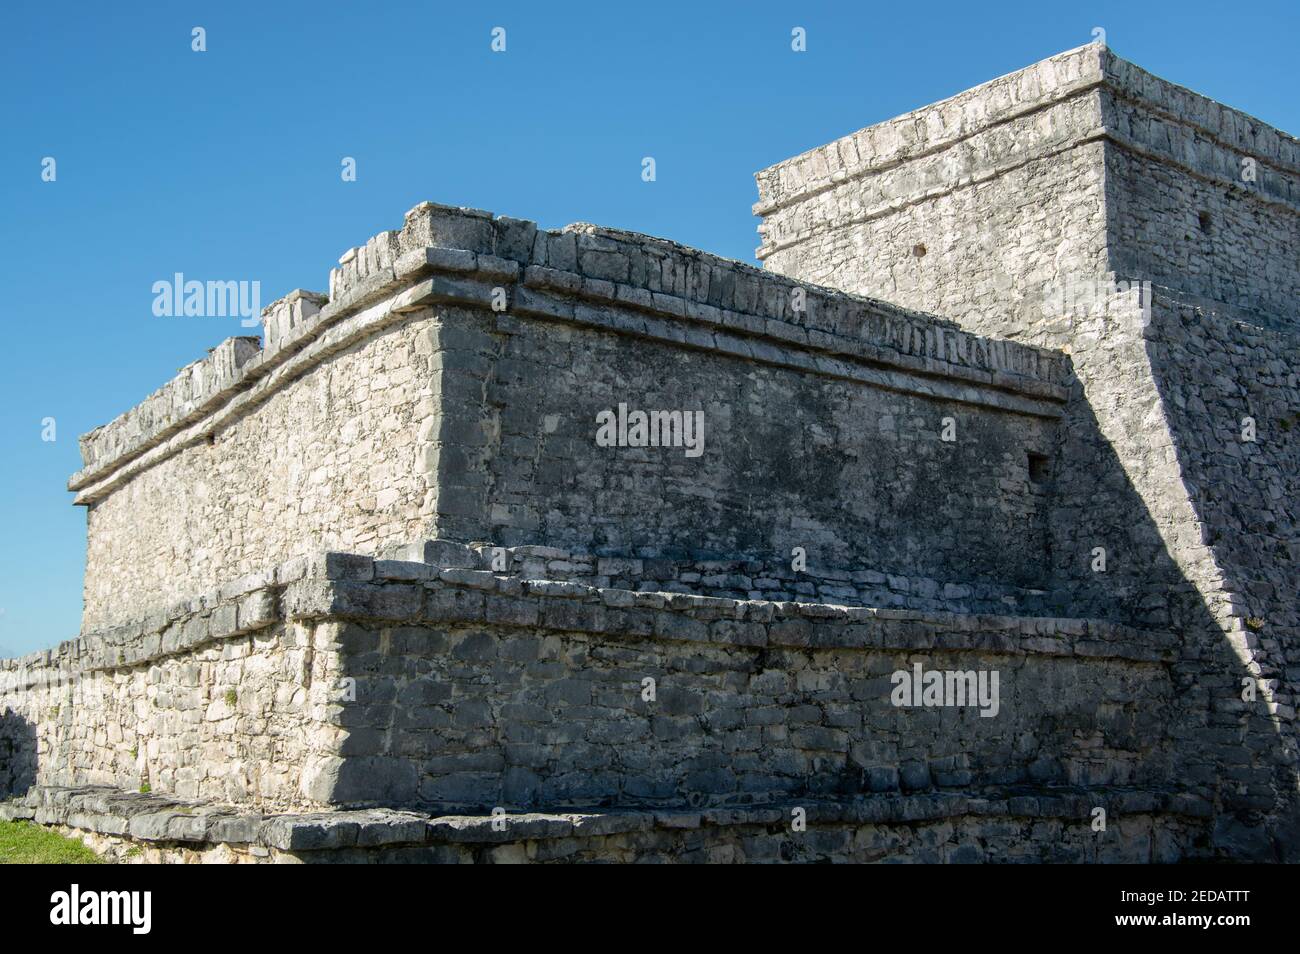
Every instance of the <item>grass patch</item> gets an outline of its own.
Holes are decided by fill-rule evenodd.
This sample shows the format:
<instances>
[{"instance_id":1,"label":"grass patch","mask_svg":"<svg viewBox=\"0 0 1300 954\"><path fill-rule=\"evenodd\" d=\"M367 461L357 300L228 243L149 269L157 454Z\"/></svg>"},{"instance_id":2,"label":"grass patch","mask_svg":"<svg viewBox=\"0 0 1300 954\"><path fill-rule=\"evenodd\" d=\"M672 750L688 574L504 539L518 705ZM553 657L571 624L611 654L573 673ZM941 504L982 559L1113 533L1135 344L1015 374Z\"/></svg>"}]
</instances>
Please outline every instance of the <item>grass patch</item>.
<instances>
[{"instance_id":1,"label":"grass patch","mask_svg":"<svg viewBox=\"0 0 1300 954\"><path fill-rule=\"evenodd\" d=\"M101 864L103 860L78 840L68 838L29 822L0 820L0 864Z\"/></svg>"}]
</instances>

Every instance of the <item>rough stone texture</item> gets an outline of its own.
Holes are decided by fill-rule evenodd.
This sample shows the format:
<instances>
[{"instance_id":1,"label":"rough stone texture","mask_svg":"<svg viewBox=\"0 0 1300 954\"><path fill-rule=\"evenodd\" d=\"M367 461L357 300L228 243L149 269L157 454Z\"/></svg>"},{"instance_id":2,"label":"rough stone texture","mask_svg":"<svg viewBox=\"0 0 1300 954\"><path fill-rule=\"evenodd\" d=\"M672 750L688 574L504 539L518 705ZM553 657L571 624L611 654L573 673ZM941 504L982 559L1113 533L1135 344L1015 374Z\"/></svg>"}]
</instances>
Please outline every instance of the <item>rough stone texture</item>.
<instances>
[{"instance_id":1,"label":"rough stone texture","mask_svg":"<svg viewBox=\"0 0 1300 954\"><path fill-rule=\"evenodd\" d=\"M769 270L944 315L973 330L1042 343L1056 316L1043 314L1043 286L1117 273L1218 301L1293 326L1300 275L1293 262L1300 233L1300 148L1294 138L1255 119L1153 76L1094 44L1067 52L758 172L761 257ZM1254 160L1254 180L1243 180L1243 159Z\"/></svg>"},{"instance_id":2,"label":"rough stone texture","mask_svg":"<svg viewBox=\"0 0 1300 954\"><path fill-rule=\"evenodd\" d=\"M450 567L329 554L314 562L291 561L267 575L275 582L241 595L219 591L163 617L2 664L0 692L34 726L42 784L108 784L230 804L298 808L375 804L487 810L494 806L715 804L803 796L1037 784L1158 786L1169 771L1168 731L1162 716L1171 693L1172 637L1104 622L910 611L621 590ZM920 662L930 668L999 670L1002 712L992 719L970 710L900 709L890 704L890 673ZM647 675L657 680L655 700L641 697ZM455 545L430 543L438 555L456 555Z\"/></svg>"},{"instance_id":3,"label":"rough stone texture","mask_svg":"<svg viewBox=\"0 0 1300 954\"><path fill-rule=\"evenodd\" d=\"M1115 820L1105 833L1093 832L1088 821L1092 798L1086 793L1061 790L1048 797L1007 796L985 799L932 795L815 801L759 808L476 816L432 816L384 810L270 816L238 814L160 798L85 788L43 788L0 808L0 817L32 819L83 841L106 856L123 863L584 863L801 863L834 862L1003 863L1163 863L1185 856L1209 808L1186 798L1163 799L1136 792L1114 792L1109 802ZM789 822L797 808L806 813L807 830L793 831Z\"/></svg>"},{"instance_id":4,"label":"rough stone texture","mask_svg":"<svg viewBox=\"0 0 1300 954\"><path fill-rule=\"evenodd\" d=\"M1182 635L1184 659L1177 667L1190 744L1182 775L1212 785L1249 828L1266 815L1295 844L1297 632L1297 444L1291 430L1300 407L1295 366L1300 144L1285 133L1143 72L1099 47L1084 47L758 173L765 266L803 280L819 281L952 317L971 330L1068 352L1074 379L1055 454L1062 461L1049 533L1056 585L1072 611L1174 628ZM1108 549L1107 573L1090 573L1089 555L1097 545ZM883 144L855 161L849 144ZM1253 681L1257 702L1241 701L1242 679ZM1241 439L1246 417L1256 420L1257 440ZM1061 307L1060 290L1074 293L1073 306ZM1088 298L1088 286L1112 289Z\"/></svg>"},{"instance_id":5,"label":"rough stone texture","mask_svg":"<svg viewBox=\"0 0 1300 954\"><path fill-rule=\"evenodd\" d=\"M137 475L89 509L84 628L91 630L122 622L122 606L149 608L170 604L204 588L227 582L298 554L335 549L362 551L419 537L427 518L430 483L416 465L415 434L433 415L430 399L417 393L428 388L430 354L418 351L428 319L387 331L334 357L256 407Z\"/></svg>"},{"instance_id":6,"label":"rough stone texture","mask_svg":"<svg viewBox=\"0 0 1300 954\"><path fill-rule=\"evenodd\" d=\"M1044 495L1028 481L1028 452L1047 454L1064 398L1062 361L1048 352L966 336L944 323L830 291L807 290L806 311L791 312L792 283L670 243L587 227L559 233L536 232L531 245L510 247L516 221L423 205L389 241L401 248L420 241L430 219L474 222L492 247L524 256L521 262L452 249L419 249L397 260L401 277L352 274L352 260L332 279L339 301L294 324L230 383L223 376L210 413L193 418L191 407L204 401L185 390L169 422L156 407L179 389L171 387L85 439L86 467L70 483L90 509L85 630L120 622L120 605L154 608L290 557L334 547L364 553L423 536L567 546L606 556L750 559L788 568L791 547L803 546L820 568L926 578L945 584L1043 588L1045 533ZM621 402L640 408L704 411L706 451L696 459L666 448L597 448L594 415ZM515 297L506 315L484 310L494 288L508 286ZM944 417L951 417L967 439L941 441ZM279 302L267 319L279 327ZM194 491L176 501L177 485Z\"/></svg>"},{"instance_id":7,"label":"rough stone texture","mask_svg":"<svg viewBox=\"0 0 1300 954\"><path fill-rule=\"evenodd\" d=\"M266 309L264 340L231 338L138 406L81 439L84 467L69 483L89 512L84 635L53 650L0 664L0 790L22 797L4 810L84 833L107 851L158 860L1294 860L1299 850L1296 720L1300 384L1295 366L1300 148L1291 136L1149 75L1096 46L1080 48L759 172L763 271L650 237L580 223L552 233L521 220L427 203L338 262L326 296L297 290ZM915 665L999 672L1000 714L891 706L889 674ZM704 449L596 446L596 414L618 407L704 412ZM806 833L789 828L792 799L811 805ZM518 817L497 833L484 813L500 806ZM1104 833L1087 824L1099 806L1116 820Z\"/></svg>"}]
</instances>

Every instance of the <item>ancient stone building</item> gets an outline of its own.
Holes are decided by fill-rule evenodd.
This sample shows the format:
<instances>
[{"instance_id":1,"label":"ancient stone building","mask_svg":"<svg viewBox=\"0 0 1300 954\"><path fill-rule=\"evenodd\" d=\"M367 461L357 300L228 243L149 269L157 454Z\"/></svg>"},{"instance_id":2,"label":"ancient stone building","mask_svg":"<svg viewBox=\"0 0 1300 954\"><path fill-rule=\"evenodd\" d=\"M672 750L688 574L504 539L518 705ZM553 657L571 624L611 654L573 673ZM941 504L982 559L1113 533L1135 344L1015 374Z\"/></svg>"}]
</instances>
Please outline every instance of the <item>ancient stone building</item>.
<instances>
[{"instance_id":1,"label":"ancient stone building","mask_svg":"<svg viewBox=\"0 0 1300 954\"><path fill-rule=\"evenodd\" d=\"M583 224L547 232L526 221L426 203L340 260L325 295L297 290L265 310L263 338L230 338L130 411L81 438L84 467L69 482L89 516L83 633L58 648L0 664L0 785L15 796L2 811L77 831L111 852L144 845L143 858L358 860L1064 860L1294 859L1300 847L1296 813L1300 452L1299 291L1300 142L1089 45L821 147L758 173L762 270L651 237ZM935 699L898 692L932 672L952 673Z\"/></svg>"}]
</instances>

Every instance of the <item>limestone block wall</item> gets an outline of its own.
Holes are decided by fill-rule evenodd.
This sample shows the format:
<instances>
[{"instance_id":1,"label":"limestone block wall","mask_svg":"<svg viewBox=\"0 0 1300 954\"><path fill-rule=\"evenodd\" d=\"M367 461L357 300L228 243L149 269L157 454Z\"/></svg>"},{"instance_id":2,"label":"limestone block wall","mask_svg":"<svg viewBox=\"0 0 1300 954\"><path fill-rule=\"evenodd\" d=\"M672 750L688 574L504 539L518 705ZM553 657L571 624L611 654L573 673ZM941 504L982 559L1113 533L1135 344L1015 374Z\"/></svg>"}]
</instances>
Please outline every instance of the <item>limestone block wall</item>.
<instances>
[{"instance_id":1,"label":"limestone block wall","mask_svg":"<svg viewBox=\"0 0 1300 954\"><path fill-rule=\"evenodd\" d=\"M1254 323L1265 319L1295 329L1295 303L1300 292L1300 264L1295 251L1300 242L1300 141L1250 116L1158 78L1108 53L1102 60L1108 83L1101 105L1107 134L1106 177L1111 270L1223 303L1252 316Z\"/></svg>"},{"instance_id":2,"label":"limestone block wall","mask_svg":"<svg viewBox=\"0 0 1300 954\"><path fill-rule=\"evenodd\" d=\"M1043 480L1066 393L1060 357L1047 351L973 337L938 319L788 280L660 240L587 226L545 233L526 222L425 204L411 212L401 232L384 233L347 255L331 278L332 299L297 292L268 309L266 346L226 345L138 407L83 439L86 467L69 482L90 509L85 630L134 620L195 590L220 585L287 557L333 546L364 553L427 536L505 544L558 545L603 556L751 560L788 566L797 545L820 570L935 581L933 594L1048 589L1046 526L1052 495ZM702 414L704 430L698 457L679 447L597 447L598 413L628 409Z\"/></svg>"},{"instance_id":3,"label":"limestone block wall","mask_svg":"<svg viewBox=\"0 0 1300 954\"><path fill-rule=\"evenodd\" d=\"M418 537L429 513L430 485L417 459L415 444L420 423L433 415L428 397L431 355L419 350L422 330L432 317L423 317L355 344L269 394L244 414L211 424L208 433L155 462L88 506L88 535L83 628L88 631L114 625L296 555L334 548L365 550Z\"/></svg>"},{"instance_id":4,"label":"limestone block wall","mask_svg":"<svg viewBox=\"0 0 1300 954\"><path fill-rule=\"evenodd\" d=\"M1101 799L1112 788L1173 795L1173 641L1168 634L1095 621L936 613L630 591L471 569L476 552L444 542L427 551L445 565L340 554L294 560L173 607L151 620L81 638L53 650L0 664L0 707L8 724L30 727L20 746L36 773L25 785L103 785L265 810L357 805L420 806L440 809L574 805L693 805L872 793L1004 791L1008 786L1067 785ZM978 708L899 708L892 703L893 671L915 666L999 672L996 713L980 717Z\"/></svg>"},{"instance_id":5,"label":"limestone block wall","mask_svg":"<svg viewBox=\"0 0 1300 954\"><path fill-rule=\"evenodd\" d=\"M800 546L823 567L867 570L946 581L1046 587L1048 491L1029 473L1030 455L1050 456L1054 442L1052 419L969 406L813 373L702 353L601 331L575 330L553 321L519 322L502 335L479 314L462 312L445 316L444 325L456 323L466 347L473 338L477 385L486 393L477 420L465 405L463 423L482 444L463 460L468 478L483 481L478 513L464 515L465 537L509 544L545 544L602 554L755 559L774 564ZM703 428L702 452L695 458L680 447L601 447L595 441L598 414L619 407L697 412ZM957 440L943 441L944 418L951 418Z\"/></svg>"},{"instance_id":6,"label":"limestone block wall","mask_svg":"<svg viewBox=\"0 0 1300 954\"><path fill-rule=\"evenodd\" d=\"M1044 288L1106 272L1106 200L1102 50L1089 46L1064 53L950 98L865 129L756 173L761 243L757 252L766 269L805 281L818 282L942 315L978 332L1056 345L1059 317L1044 310Z\"/></svg>"},{"instance_id":7,"label":"limestone block wall","mask_svg":"<svg viewBox=\"0 0 1300 954\"><path fill-rule=\"evenodd\" d=\"M528 597L546 590L538 583L513 596L494 591L435 593L441 614L475 618L467 624L384 626L356 623L335 629L347 671L360 673L358 698L376 702L349 715L350 739L368 777L383 776L400 803L450 810L567 805L697 805L781 798L1045 785L1160 787L1167 784L1170 765L1161 710L1173 700L1168 671L1158 664L1160 638L1103 644L1123 658L1094 658L1097 629L1068 633L1049 624L899 617L753 606L738 620L723 600L694 607L653 594L636 597L611 590L570 606ZM987 719L972 709L901 709L891 705L892 673L915 666L999 673L1002 711ZM645 699L646 678L654 679L654 699Z\"/></svg>"},{"instance_id":8,"label":"limestone block wall","mask_svg":"<svg viewBox=\"0 0 1300 954\"><path fill-rule=\"evenodd\" d=\"M149 621L88 636L30 656L0 662L0 709L15 741L10 764L26 766L23 779L10 779L5 792L20 795L33 785L106 785L118 790L166 793L178 797L270 809L302 804L302 773L316 751L335 752L339 735L323 718L337 685L336 657L312 643L313 631L281 618L276 589L255 580L182 603Z\"/></svg>"},{"instance_id":9,"label":"limestone block wall","mask_svg":"<svg viewBox=\"0 0 1300 954\"><path fill-rule=\"evenodd\" d=\"M1225 572L1224 585L1236 595L1231 610L1243 616L1265 619L1284 627L1296 625L1294 568L1300 560L1300 375L1294 359L1300 351L1300 338L1294 331L1266 328L1241 320L1241 313L1217 303L1159 291L1144 340L1168 415L1175 447L1199 520L1203 541Z\"/></svg>"},{"instance_id":10,"label":"limestone block wall","mask_svg":"<svg viewBox=\"0 0 1300 954\"><path fill-rule=\"evenodd\" d=\"M1181 294L1157 292L1145 338L1153 372L1165 408L1176 461L1184 480L1201 542L1218 572L1212 587L1202 584L1210 610L1239 663L1237 689L1243 672L1252 680L1258 701L1248 710L1252 718L1241 735L1221 735L1212 753L1219 764L1237 765L1233 776L1245 782L1236 794L1253 809L1270 810L1269 793L1295 798L1300 747L1296 710L1300 681L1300 618L1297 601L1300 560L1300 377L1294 360L1300 343L1289 322L1262 328L1244 312ZM1230 721L1212 712L1206 723L1221 726ZM1213 686L1212 678L1201 677L1200 684ZM1221 700L1224 689L1210 694Z\"/></svg>"}]
</instances>

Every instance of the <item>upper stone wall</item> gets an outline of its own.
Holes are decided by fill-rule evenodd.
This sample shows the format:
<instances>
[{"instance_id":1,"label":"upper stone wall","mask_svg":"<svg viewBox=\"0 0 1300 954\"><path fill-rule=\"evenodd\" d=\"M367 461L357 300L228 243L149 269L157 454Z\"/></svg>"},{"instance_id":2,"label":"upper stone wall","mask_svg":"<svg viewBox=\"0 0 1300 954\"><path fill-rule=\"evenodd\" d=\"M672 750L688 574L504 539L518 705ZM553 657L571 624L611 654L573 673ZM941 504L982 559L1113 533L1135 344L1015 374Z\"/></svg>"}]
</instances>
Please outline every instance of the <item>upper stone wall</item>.
<instances>
[{"instance_id":1,"label":"upper stone wall","mask_svg":"<svg viewBox=\"0 0 1300 954\"><path fill-rule=\"evenodd\" d=\"M1119 58L1109 57L1113 80L1102 106L1108 146L1106 161L1110 269L1117 273L1223 303L1249 313L1254 323L1296 327L1295 302L1300 295L1300 264L1294 251L1300 244L1300 150L1295 139L1244 114L1158 79Z\"/></svg>"},{"instance_id":2,"label":"upper stone wall","mask_svg":"<svg viewBox=\"0 0 1300 954\"><path fill-rule=\"evenodd\" d=\"M613 303L680 327L669 335L685 342L688 327L704 328L703 334L691 333L692 346L726 347L719 334L752 337L824 351L851 351L881 364L1028 393L1050 393L1063 376L1059 359L1047 352L980 340L947 321L881 302L784 279L757 268L649 236L580 223L555 231L539 230L533 222L425 202L408 213L402 230L379 233L364 245L347 251L329 277L330 297L298 290L264 309L265 343L259 351L253 338L229 339L132 409L80 438L84 467L68 481L82 504L98 499L103 479L259 384L334 325L429 275L467 276L525 290L511 304L510 313L524 312L547 288L597 303ZM805 311L795 312L793 291L799 287L806 297Z\"/></svg>"},{"instance_id":3,"label":"upper stone wall","mask_svg":"<svg viewBox=\"0 0 1300 954\"><path fill-rule=\"evenodd\" d=\"M932 185L950 186L962 174L993 164L1002 153L1023 155L1042 150L1055 136L1065 143L1072 130L1050 122L1029 130L1033 136L1029 143L1009 141L980 152L972 147L970 138L996 127L1034 116L1055 104L1093 91L1103 80L1100 51L1090 44L1055 56L1027 68L983 84L952 97L871 126L756 172L759 197L753 211L767 220L779 210L850 181L889 171L902 163L923 158L938 150L965 144L962 155L949 157L948 168L913 172L906 186L919 194ZM795 235L766 221L758 228L764 241L758 252L761 259ZM965 169L956 164L965 159Z\"/></svg>"},{"instance_id":4,"label":"upper stone wall","mask_svg":"<svg viewBox=\"0 0 1300 954\"><path fill-rule=\"evenodd\" d=\"M1300 147L1296 139L1243 113L1151 75L1102 48L1090 44L787 160L758 173L761 257L769 270L943 314L973 330L1045 343L1065 342L1050 335L1052 290L1116 273L1284 317L1300 286L1292 251L1300 234Z\"/></svg>"},{"instance_id":5,"label":"upper stone wall","mask_svg":"<svg viewBox=\"0 0 1300 954\"><path fill-rule=\"evenodd\" d=\"M1043 289L1081 275L1095 276L1107 271L1103 129L1100 103L1101 55L1095 47L1085 47L1055 57L952 98L858 132L758 173L761 247L757 251L766 269L806 281L820 282L945 316L974 331L1055 345L1061 342L1041 333Z\"/></svg>"},{"instance_id":6,"label":"upper stone wall","mask_svg":"<svg viewBox=\"0 0 1300 954\"><path fill-rule=\"evenodd\" d=\"M1294 174L1300 167L1300 140L1251 116L1160 78L1092 43L1057 55L936 102L814 148L755 173L760 198L753 211L761 216L849 180L867 176L971 139L975 134L1042 112L1057 103L1077 98L1104 86L1115 97L1146 110L1145 125L1112 111L1105 115L1107 133L1162 152L1168 158L1191 164L1201 173L1213 172L1239 183L1239 162L1224 164L1211 144L1252 156L1290 176L1260 183L1260 191L1280 201L1300 205ZM1023 155L1045 150L1064 129L1054 123L1038 126L1035 137L1014 147ZM1201 133L1199 141L1188 141L1190 133ZM1164 123L1149 123L1156 116ZM970 155L971 160L991 158Z\"/></svg>"},{"instance_id":7,"label":"upper stone wall","mask_svg":"<svg viewBox=\"0 0 1300 954\"><path fill-rule=\"evenodd\" d=\"M768 362L683 348L678 342L628 337L608 325L579 331L547 319L485 321L482 312L448 308L441 313L440 399L447 412L429 459L436 460L438 535L506 544L543 544L608 555L754 560L766 566L786 562L797 546L819 567L923 577L955 583L998 583L1045 589L1045 522L1051 497L1030 458L1051 458L1056 406L1043 401L1037 411L981 402L976 388L966 395L899 375L885 381L846 361L837 369L800 366L798 351L773 352ZM702 430L698 455L667 447L605 447L594 440L599 415L620 408L690 413ZM953 441L943 440L944 419L951 421Z\"/></svg>"}]
</instances>

